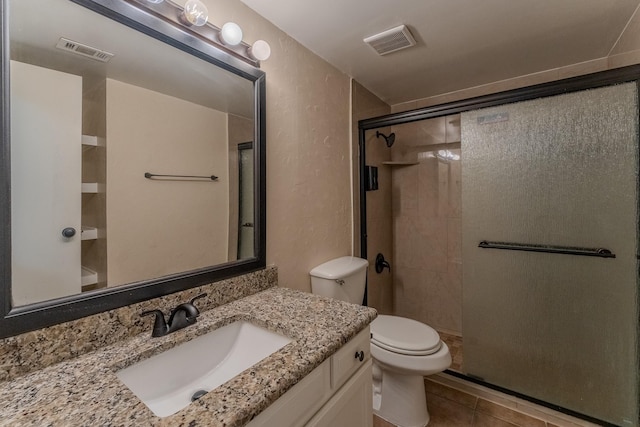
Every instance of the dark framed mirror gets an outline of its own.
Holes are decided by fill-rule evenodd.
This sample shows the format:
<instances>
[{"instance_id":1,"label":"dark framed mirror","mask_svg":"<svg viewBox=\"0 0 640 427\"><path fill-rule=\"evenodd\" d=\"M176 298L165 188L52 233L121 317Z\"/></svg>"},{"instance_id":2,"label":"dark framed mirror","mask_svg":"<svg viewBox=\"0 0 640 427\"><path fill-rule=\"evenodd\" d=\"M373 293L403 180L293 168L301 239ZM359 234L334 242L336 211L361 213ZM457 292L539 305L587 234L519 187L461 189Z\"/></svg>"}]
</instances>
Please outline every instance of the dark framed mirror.
<instances>
[{"instance_id":1,"label":"dark framed mirror","mask_svg":"<svg viewBox=\"0 0 640 427\"><path fill-rule=\"evenodd\" d=\"M0 337L5 337L60 323L264 268L266 247L265 188L265 74L249 62L208 42L194 31L163 19L134 0L2 0L1 108L0 197L4 202L0 207ZM251 166L250 182L239 177L237 152L250 140L253 150L243 152L243 163ZM238 214L247 204L253 208L239 221Z\"/></svg>"}]
</instances>

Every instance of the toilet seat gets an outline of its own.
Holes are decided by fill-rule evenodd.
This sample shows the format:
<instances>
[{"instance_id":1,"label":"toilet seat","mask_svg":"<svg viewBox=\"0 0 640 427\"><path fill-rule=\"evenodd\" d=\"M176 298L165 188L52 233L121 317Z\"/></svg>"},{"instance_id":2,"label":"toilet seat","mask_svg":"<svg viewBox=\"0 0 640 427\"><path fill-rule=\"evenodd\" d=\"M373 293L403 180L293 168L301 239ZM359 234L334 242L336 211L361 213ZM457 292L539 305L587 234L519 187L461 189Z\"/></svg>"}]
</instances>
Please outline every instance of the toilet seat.
<instances>
[{"instance_id":1,"label":"toilet seat","mask_svg":"<svg viewBox=\"0 0 640 427\"><path fill-rule=\"evenodd\" d=\"M392 352L406 355L419 356L423 356L433 354L440 350L442 343L438 334L434 329L420 322L410 319L396 316L380 315L371 323L371 343L379 347Z\"/></svg>"}]
</instances>

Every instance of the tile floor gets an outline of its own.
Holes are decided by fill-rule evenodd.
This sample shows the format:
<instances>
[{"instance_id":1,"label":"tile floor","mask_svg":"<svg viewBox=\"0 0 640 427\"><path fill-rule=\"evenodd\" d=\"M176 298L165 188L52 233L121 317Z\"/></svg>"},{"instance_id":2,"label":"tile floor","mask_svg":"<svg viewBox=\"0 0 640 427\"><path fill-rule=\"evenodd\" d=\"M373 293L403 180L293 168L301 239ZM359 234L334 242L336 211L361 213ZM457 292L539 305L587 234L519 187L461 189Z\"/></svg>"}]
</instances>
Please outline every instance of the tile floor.
<instances>
[{"instance_id":1,"label":"tile floor","mask_svg":"<svg viewBox=\"0 0 640 427\"><path fill-rule=\"evenodd\" d=\"M444 332L438 331L438 333L440 336L441 340L445 342L449 348L452 358L452 364L450 368L452 370L462 373L463 361L463 344L462 337L450 334Z\"/></svg>"}]
</instances>

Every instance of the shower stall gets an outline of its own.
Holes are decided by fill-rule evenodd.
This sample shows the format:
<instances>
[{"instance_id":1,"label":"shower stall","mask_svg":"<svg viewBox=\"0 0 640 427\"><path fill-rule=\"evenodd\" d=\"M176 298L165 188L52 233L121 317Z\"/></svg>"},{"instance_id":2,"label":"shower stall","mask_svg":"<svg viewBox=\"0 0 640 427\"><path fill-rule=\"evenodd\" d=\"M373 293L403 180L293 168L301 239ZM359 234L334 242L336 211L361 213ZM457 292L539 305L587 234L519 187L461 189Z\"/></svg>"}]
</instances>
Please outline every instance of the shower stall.
<instances>
[{"instance_id":1,"label":"shower stall","mask_svg":"<svg viewBox=\"0 0 640 427\"><path fill-rule=\"evenodd\" d=\"M392 252L385 254L391 261L393 280L392 294L380 299L380 290L370 289L370 305L380 304L395 314L423 321L463 345L452 350L456 374L605 425L639 426L639 363L638 224L639 116L638 101L640 66L449 104L360 121L360 166L378 166L391 176L376 191L390 191ZM360 189L362 256L375 260L377 240L373 237L379 224L368 219L373 209L382 209L369 203L373 193ZM389 159L372 165L371 146L385 142L371 137L382 130L385 135L394 134L395 143L389 149Z\"/></svg>"}]
</instances>

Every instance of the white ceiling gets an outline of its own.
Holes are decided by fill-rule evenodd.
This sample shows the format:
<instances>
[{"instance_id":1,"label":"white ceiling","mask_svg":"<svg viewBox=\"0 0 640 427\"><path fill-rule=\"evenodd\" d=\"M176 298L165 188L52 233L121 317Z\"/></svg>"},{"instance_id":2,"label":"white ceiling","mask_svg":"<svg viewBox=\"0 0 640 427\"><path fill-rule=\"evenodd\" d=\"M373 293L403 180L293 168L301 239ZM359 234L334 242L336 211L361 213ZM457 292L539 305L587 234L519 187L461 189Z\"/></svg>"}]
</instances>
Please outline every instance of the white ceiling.
<instances>
[{"instance_id":1,"label":"white ceiling","mask_svg":"<svg viewBox=\"0 0 640 427\"><path fill-rule=\"evenodd\" d=\"M243 0L242 1L305 46L362 84L389 104L394 104L604 57L608 55L638 7L639 0ZM417 42L417 46L379 57L370 47L362 42L364 38L401 24L408 26Z\"/></svg>"}]
</instances>

